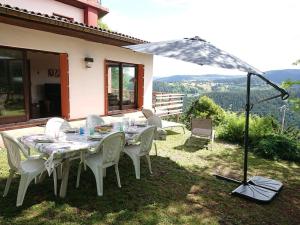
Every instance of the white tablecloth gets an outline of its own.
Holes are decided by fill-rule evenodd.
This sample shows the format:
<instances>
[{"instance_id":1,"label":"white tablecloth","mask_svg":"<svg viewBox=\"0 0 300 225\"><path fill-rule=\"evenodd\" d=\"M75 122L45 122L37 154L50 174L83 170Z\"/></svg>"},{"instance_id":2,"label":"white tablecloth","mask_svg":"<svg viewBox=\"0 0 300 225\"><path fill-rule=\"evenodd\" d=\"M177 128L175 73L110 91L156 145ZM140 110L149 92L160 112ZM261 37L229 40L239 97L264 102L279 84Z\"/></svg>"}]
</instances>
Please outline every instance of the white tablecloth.
<instances>
[{"instance_id":1,"label":"white tablecloth","mask_svg":"<svg viewBox=\"0 0 300 225\"><path fill-rule=\"evenodd\" d=\"M62 135L58 139L54 139L43 134L28 135L24 136L19 139L22 144L29 148L34 149L43 154L44 154L47 159L45 163L45 166L49 174L50 175L58 164L65 158L79 157L79 156L83 157L83 153L87 151L96 147L101 140L95 140L89 139L88 135L80 135L76 133L66 133ZM130 127L125 133L126 141L128 144L132 143L137 136L145 127ZM109 134L99 134L103 137Z\"/></svg>"}]
</instances>

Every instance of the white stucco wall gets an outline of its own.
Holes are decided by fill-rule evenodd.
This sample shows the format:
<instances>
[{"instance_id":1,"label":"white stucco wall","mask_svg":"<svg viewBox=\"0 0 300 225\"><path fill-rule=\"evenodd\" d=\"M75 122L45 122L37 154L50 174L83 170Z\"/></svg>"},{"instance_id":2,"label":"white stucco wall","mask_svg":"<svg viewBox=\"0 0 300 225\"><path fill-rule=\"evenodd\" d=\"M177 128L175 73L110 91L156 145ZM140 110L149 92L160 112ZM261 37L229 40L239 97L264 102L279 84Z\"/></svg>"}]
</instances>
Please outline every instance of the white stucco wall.
<instances>
[{"instance_id":1,"label":"white stucco wall","mask_svg":"<svg viewBox=\"0 0 300 225\"><path fill-rule=\"evenodd\" d=\"M70 115L71 119L80 118L92 113L104 115L104 59L145 65L144 88L144 107L152 107L152 85L153 63L153 56L145 54L138 53L122 48L98 43L90 42L80 39L51 33L24 28L0 23L0 46L7 46L48 51L60 53L68 53L69 57L69 73L70 95ZM95 59L92 68L85 68L84 57L91 57Z\"/></svg>"},{"instance_id":2,"label":"white stucco wall","mask_svg":"<svg viewBox=\"0 0 300 225\"><path fill-rule=\"evenodd\" d=\"M84 22L84 10L76 7L72 6L53 0L0 0L0 3L4 4L8 4L14 7L18 7L22 9L26 9L30 11L39 12L45 14L51 15L52 16L54 12L55 13L60 15L65 16L72 18L76 21L82 23Z\"/></svg>"}]
</instances>

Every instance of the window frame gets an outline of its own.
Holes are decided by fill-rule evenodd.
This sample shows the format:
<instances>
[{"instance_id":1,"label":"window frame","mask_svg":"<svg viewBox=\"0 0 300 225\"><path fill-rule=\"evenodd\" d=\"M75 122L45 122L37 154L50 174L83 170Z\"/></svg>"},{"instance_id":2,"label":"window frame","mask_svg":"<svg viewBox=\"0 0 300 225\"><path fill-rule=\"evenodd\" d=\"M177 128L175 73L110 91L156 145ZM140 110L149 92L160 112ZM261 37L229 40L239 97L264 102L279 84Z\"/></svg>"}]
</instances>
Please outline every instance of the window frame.
<instances>
[{"instance_id":1,"label":"window frame","mask_svg":"<svg viewBox=\"0 0 300 225\"><path fill-rule=\"evenodd\" d=\"M106 109L105 110L105 114L109 115L120 114L127 111L136 110L138 109L138 64L116 61L109 60L105 60L105 91L105 105ZM108 94L108 75L109 67L113 67L111 66L118 66L119 68L119 102L118 109L115 109L111 110L109 105ZM127 66L128 67L134 67L135 69L135 75L134 80L135 78L134 87L134 103L129 105L125 105L123 102L123 93L124 89L123 88L123 77L124 79L123 72L123 68Z\"/></svg>"}]
</instances>

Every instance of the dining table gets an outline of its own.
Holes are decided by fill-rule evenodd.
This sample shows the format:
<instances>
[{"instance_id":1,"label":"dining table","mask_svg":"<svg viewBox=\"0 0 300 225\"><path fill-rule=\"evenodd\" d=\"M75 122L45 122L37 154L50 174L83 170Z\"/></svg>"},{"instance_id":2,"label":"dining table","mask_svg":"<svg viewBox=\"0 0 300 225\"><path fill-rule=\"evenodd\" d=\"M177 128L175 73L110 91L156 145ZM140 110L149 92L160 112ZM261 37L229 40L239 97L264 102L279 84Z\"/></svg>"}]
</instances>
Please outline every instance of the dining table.
<instances>
[{"instance_id":1,"label":"dining table","mask_svg":"<svg viewBox=\"0 0 300 225\"><path fill-rule=\"evenodd\" d=\"M51 136L44 134L31 134L23 136L19 138L20 143L26 148L35 151L39 153L41 157L45 158L45 167L47 171L49 176L51 175L56 168L60 165L62 166L61 182L59 195L62 199L66 196L67 190L70 167L70 161L76 159L80 159L80 163L84 163L86 154L92 154L94 148L95 149L102 139L116 130L114 130L103 132L93 132L93 134L81 134L78 129L71 128L71 129L62 131L57 134L54 134ZM116 131L123 131L125 134L126 145L129 145L135 143L137 138L142 131L148 126L146 125L140 125L138 126L129 126L124 129Z\"/></svg>"}]
</instances>

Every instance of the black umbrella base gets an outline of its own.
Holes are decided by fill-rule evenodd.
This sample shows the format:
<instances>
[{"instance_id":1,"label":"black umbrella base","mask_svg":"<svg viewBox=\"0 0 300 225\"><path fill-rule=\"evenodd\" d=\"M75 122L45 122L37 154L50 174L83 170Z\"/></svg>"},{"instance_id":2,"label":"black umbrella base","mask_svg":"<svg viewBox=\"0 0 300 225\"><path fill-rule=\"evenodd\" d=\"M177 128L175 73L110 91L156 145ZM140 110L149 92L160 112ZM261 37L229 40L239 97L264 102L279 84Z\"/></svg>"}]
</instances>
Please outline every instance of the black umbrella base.
<instances>
[{"instance_id":1,"label":"black umbrella base","mask_svg":"<svg viewBox=\"0 0 300 225\"><path fill-rule=\"evenodd\" d=\"M267 203L273 200L273 199L276 195L278 192L267 189L259 186L253 185L249 183L247 183L241 185L232 192L232 194L237 196L251 200L262 203Z\"/></svg>"},{"instance_id":2,"label":"black umbrella base","mask_svg":"<svg viewBox=\"0 0 300 225\"><path fill-rule=\"evenodd\" d=\"M254 185L260 187L270 190L278 192L282 189L283 185L280 181L277 181L272 179L266 178L259 176L254 176L247 182Z\"/></svg>"},{"instance_id":3,"label":"black umbrella base","mask_svg":"<svg viewBox=\"0 0 300 225\"><path fill-rule=\"evenodd\" d=\"M235 189L232 193L234 195L251 200L258 202L265 203L272 201L273 199L276 195L282 189L283 185L280 181L277 181L272 179L266 178L259 176L255 176L253 177L245 184L241 181L226 177L219 175L216 174L215 176L220 179L240 184L240 186Z\"/></svg>"}]
</instances>

